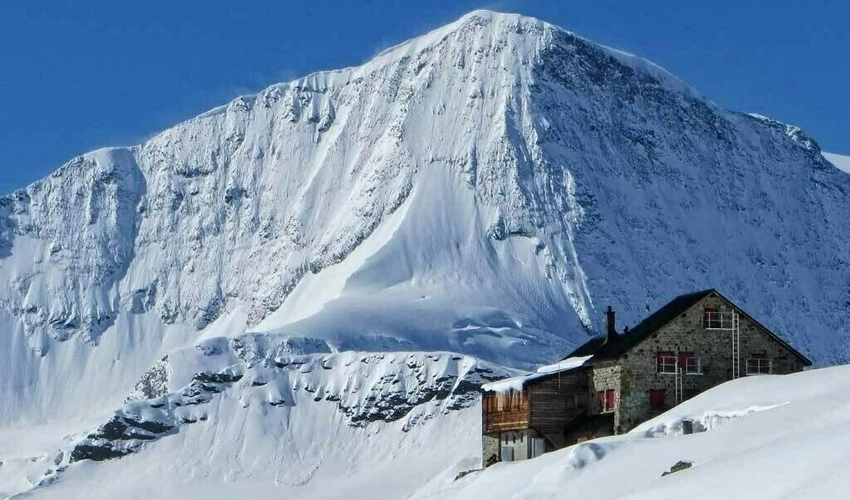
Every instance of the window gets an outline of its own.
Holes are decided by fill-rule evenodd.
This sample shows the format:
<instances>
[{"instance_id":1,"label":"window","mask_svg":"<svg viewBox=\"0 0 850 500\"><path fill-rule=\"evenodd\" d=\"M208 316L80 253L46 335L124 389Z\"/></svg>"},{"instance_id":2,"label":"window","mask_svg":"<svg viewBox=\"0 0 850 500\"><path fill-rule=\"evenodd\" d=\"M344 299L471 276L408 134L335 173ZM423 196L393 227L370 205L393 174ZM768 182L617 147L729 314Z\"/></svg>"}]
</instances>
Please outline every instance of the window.
<instances>
[{"instance_id":1,"label":"window","mask_svg":"<svg viewBox=\"0 0 850 500\"><path fill-rule=\"evenodd\" d=\"M705 308L703 318L703 329L734 329L736 313L733 311L720 312L715 308Z\"/></svg>"},{"instance_id":2,"label":"window","mask_svg":"<svg viewBox=\"0 0 850 500\"><path fill-rule=\"evenodd\" d=\"M721 316L716 308L705 308L704 310L703 327L707 329L717 329L721 328Z\"/></svg>"},{"instance_id":3,"label":"window","mask_svg":"<svg viewBox=\"0 0 850 500\"><path fill-rule=\"evenodd\" d=\"M659 410L665 408L666 389L650 389L650 409L655 410Z\"/></svg>"},{"instance_id":4,"label":"window","mask_svg":"<svg viewBox=\"0 0 850 500\"><path fill-rule=\"evenodd\" d=\"M704 372L702 372L701 358L695 357L689 357L685 359L685 364L684 362L685 372L688 375L700 375Z\"/></svg>"},{"instance_id":5,"label":"window","mask_svg":"<svg viewBox=\"0 0 850 500\"><path fill-rule=\"evenodd\" d=\"M677 361L676 357L672 351L662 351L657 353L657 373L664 373L675 374L677 366Z\"/></svg>"},{"instance_id":6,"label":"window","mask_svg":"<svg viewBox=\"0 0 850 500\"><path fill-rule=\"evenodd\" d=\"M679 352L679 367L684 370L685 373L689 375L698 375L702 373L701 358L696 357L693 352Z\"/></svg>"},{"instance_id":7,"label":"window","mask_svg":"<svg viewBox=\"0 0 850 500\"><path fill-rule=\"evenodd\" d=\"M601 413L614 411L615 407L615 394L614 390L608 390L604 391L599 391L598 396L599 397L600 411Z\"/></svg>"},{"instance_id":8,"label":"window","mask_svg":"<svg viewBox=\"0 0 850 500\"><path fill-rule=\"evenodd\" d=\"M756 374L768 374L772 373L772 360L765 354L752 354L747 361L747 375Z\"/></svg>"}]
</instances>

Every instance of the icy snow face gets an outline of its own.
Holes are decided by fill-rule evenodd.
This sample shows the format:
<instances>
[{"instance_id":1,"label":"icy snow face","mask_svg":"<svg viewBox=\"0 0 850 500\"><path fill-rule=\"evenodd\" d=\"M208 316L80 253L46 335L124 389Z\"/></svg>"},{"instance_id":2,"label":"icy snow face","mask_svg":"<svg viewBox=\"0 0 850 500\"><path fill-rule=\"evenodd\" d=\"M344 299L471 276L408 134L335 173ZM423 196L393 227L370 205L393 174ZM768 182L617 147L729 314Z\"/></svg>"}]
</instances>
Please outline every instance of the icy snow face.
<instances>
[{"instance_id":1,"label":"icy snow face","mask_svg":"<svg viewBox=\"0 0 850 500\"><path fill-rule=\"evenodd\" d=\"M0 421L76 413L94 403L110 409L130 391L142 373L172 349L207 338L253 331L315 339L331 351L448 350L522 368L550 361L580 342L599 324L597 308L615 304L625 324L632 324L678 293L715 286L821 363L844 358L847 290L848 178L826 164L813 140L797 129L767 119L724 111L658 67L634 57L599 46L535 19L476 11L457 22L385 52L361 67L318 73L241 98L173 128L134 148L101 150L73 160L54 175L0 202L0 274L10 286L0 291L0 366L11 366L0 379L0 407ZM65 387L52 383L54 376L76 382Z\"/></svg>"}]
</instances>

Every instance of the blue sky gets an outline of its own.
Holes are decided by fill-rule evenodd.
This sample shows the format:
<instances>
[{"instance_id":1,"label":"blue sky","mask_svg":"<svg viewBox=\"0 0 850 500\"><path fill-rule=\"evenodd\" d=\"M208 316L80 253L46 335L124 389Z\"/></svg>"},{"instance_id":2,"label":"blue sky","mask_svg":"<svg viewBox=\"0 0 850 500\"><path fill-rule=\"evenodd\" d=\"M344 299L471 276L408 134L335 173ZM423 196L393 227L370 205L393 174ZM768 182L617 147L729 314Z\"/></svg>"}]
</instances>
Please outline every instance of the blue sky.
<instances>
[{"instance_id":1,"label":"blue sky","mask_svg":"<svg viewBox=\"0 0 850 500\"><path fill-rule=\"evenodd\" d=\"M139 2L48 0L3 0L0 11L0 192L8 192L46 175L75 155L103 146L135 144L169 126L243 94L317 70L360 64L389 46L447 23L476 8L522 13L549 21L593 40L643 56L675 73L724 107L761 113L803 127L829 151L850 154L850 2L821 0L717 1L510 0L485 2L459 0L403 1L230 1L150 0Z\"/></svg>"}]
</instances>

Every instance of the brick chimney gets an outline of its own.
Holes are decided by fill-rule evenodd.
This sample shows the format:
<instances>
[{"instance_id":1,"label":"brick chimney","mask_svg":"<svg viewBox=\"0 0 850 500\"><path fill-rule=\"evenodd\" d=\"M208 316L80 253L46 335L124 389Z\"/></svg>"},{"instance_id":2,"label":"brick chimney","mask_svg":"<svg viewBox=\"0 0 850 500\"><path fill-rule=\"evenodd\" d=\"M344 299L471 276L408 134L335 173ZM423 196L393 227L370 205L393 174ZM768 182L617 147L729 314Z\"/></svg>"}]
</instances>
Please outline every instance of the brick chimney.
<instances>
[{"instance_id":1,"label":"brick chimney","mask_svg":"<svg viewBox=\"0 0 850 500\"><path fill-rule=\"evenodd\" d=\"M611 306L609 305L606 311L606 343L614 340L617 335L615 325L615 313Z\"/></svg>"}]
</instances>

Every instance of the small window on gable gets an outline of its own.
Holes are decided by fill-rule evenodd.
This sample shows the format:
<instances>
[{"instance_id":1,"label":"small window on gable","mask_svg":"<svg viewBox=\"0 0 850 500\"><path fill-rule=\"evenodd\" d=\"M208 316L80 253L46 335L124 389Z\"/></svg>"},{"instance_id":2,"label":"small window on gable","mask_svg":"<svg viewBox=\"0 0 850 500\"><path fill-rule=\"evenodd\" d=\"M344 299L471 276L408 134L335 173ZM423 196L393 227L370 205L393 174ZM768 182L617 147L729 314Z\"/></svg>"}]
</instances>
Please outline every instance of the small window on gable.
<instances>
[{"instance_id":1,"label":"small window on gable","mask_svg":"<svg viewBox=\"0 0 850 500\"><path fill-rule=\"evenodd\" d=\"M721 328L721 316L719 312L716 308L705 308L704 311L703 324L703 328L708 329L717 329Z\"/></svg>"},{"instance_id":2,"label":"small window on gable","mask_svg":"<svg viewBox=\"0 0 850 500\"><path fill-rule=\"evenodd\" d=\"M675 354L671 351L659 351L657 354L656 366L657 364L657 373L668 374L676 374L677 360Z\"/></svg>"}]
</instances>

